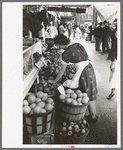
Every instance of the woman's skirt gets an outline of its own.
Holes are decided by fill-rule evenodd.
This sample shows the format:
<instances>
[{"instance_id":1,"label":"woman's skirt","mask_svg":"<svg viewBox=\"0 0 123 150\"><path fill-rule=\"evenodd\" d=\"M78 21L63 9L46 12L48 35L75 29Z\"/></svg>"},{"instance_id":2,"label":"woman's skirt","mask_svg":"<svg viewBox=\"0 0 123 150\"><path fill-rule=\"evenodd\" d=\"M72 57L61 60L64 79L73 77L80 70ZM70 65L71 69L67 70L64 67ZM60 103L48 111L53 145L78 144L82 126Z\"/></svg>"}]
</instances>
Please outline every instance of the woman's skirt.
<instances>
[{"instance_id":1,"label":"woman's skirt","mask_svg":"<svg viewBox=\"0 0 123 150\"><path fill-rule=\"evenodd\" d=\"M91 101L96 100L97 89L96 78L94 70L92 65L90 64L87 66L86 66L84 70L83 70L79 80L79 85L82 92L87 93L90 100Z\"/></svg>"}]
</instances>

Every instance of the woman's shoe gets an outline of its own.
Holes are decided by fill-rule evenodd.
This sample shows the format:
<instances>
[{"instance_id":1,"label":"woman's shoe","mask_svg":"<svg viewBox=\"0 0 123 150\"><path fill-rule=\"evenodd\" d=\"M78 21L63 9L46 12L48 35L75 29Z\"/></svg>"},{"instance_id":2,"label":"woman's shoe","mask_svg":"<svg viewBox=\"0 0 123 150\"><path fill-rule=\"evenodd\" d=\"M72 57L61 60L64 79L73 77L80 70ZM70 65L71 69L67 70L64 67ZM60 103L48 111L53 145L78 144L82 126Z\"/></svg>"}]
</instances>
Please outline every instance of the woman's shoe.
<instances>
[{"instance_id":1,"label":"woman's shoe","mask_svg":"<svg viewBox=\"0 0 123 150\"><path fill-rule=\"evenodd\" d=\"M111 99L115 94L114 92L113 94L111 93L107 98L107 99Z\"/></svg>"},{"instance_id":2,"label":"woman's shoe","mask_svg":"<svg viewBox=\"0 0 123 150\"><path fill-rule=\"evenodd\" d=\"M97 118L92 119L90 115L88 116L86 116L85 119L86 121L94 123L98 120L98 116L95 117Z\"/></svg>"}]
</instances>

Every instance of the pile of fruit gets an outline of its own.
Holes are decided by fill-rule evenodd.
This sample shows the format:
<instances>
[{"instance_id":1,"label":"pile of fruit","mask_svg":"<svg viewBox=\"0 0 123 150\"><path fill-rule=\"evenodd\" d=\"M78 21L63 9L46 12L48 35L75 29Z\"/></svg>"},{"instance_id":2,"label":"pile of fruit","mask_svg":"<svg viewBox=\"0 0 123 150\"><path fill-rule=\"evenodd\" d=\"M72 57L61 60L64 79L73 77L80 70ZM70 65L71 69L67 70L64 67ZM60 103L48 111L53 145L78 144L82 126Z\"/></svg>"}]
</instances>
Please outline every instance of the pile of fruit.
<instances>
[{"instance_id":1,"label":"pile of fruit","mask_svg":"<svg viewBox=\"0 0 123 150\"><path fill-rule=\"evenodd\" d=\"M54 95L57 91L58 86L60 86L60 84L58 83L51 83L53 84L49 83L47 83L49 82L43 79L39 82L41 83L37 85L37 91L41 91L48 94L49 95Z\"/></svg>"},{"instance_id":2,"label":"pile of fruit","mask_svg":"<svg viewBox=\"0 0 123 150\"><path fill-rule=\"evenodd\" d=\"M74 105L80 105L87 104L89 100L89 98L87 94L86 93L82 93L82 91L78 90L66 89L65 91L65 95L61 94L59 96L59 100L60 100L65 103L67 104Z\"/></svg>"},{"instance_id":3,"label":"pile of fruit","mask_svg":"<svg viewBox=\"0 0 123 150\"><path fill-rule=\"evenodd\" d=\"M27 48L31 46L38 41L40 40L37 38L32 38L26 37L24 38L23 39L23 50L25 50Z\"/></svg>"},{"instance_id":4,"label":"pile of fruit","mask_svg":"<svg viewBox=\"0 0 123 150\"><path fill-rule=\"evenodd\" d=\"M40 91L38 91L37 94L31 93L26 97L27 98L23 100L23 113L26 114L36 114L45 113L52 110L54 107L54 101L53 99L49 97L47 93L44 93Z\"/></svg>"},{"instance_id":5,"label":"pile of fruit","mask_svg":"<svg viewBox=\"0 0 123 150\"><path fill-rule=\"evenodd\" d=\"M76 138L82 136L87 133L89 129L87 124L86 120L83 119L77 122L66 122L64 121L58 122L57 127L57 132L61 135L67 137L72 137Z\"/></svg>"}]
</instances>

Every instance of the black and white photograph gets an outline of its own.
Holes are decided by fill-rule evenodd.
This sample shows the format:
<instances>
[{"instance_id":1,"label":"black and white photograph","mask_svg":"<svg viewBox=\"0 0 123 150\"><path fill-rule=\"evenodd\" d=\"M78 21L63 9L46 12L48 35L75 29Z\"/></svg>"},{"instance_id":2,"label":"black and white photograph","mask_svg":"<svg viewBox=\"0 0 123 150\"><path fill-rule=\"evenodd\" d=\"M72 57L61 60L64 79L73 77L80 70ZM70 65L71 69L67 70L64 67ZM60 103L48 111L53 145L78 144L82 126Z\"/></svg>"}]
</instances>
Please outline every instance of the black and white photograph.
<instances>
[{"instance_id":1,"label":"black and white photograph","mask_svg":"<svg viewBox=\"0 0 123 150\"><path fill-rule=\"evenodd\" d=\"M121 110L120 109L120 2L47 2L24 2L22 3L14 3L3 4L3 20L4 37L3 41L5 50L3 56L8 55L4 59L10 58L12 62L3 63L7 67L3 74L5 74L3 84L7 86L7 81L10 80L11 73L14 75L12 79L15 79L13 91L4 90L3 115L3 143L4 149L15 145L6 143L8 129L7 128L9 122L9 127L11 130L11 120L15 124L18 119L17 130L14 124L14 132L19 132L21 137L16 139L21 139L19 147L32 148L93 148L119 148L121 143L120 134L121 134L120 121ZM18 28L11 27L13 31L7 32L6 29L7 25L5 22L9 13L9 9L6 8L14 9L11 13L20 19L20 25L18 24ZM6 43L4 38L6 37L12 41L11 34L15 30L14 34L19 36L19 38L14 37L13 42L16 48L12 59L8 51L12 51ZM4 118L10 111L7 113L6 111L9 107L9 103L11 103L12 114L20 113L17 118L12 117L10 121ZM16 58L14 70L13 72L6 71L8 67L13 64ZM21 13L18 16L15 11L19 8L15 6L20 6ZM15 26L17 26L17 20L12 19ZM11 98L7 101L7 96L13 97L14 99ZM17 82L20 78L21 85ZM16 97L19 92L20 96ZM20 64L17 66L19 60ZM18 99L19 104L16 103ZM19 43L18 48L16 45ZM13 137L16 137L14 133ZM15 68L19 70L18 72Z\"/></svg>"}]
</instances>

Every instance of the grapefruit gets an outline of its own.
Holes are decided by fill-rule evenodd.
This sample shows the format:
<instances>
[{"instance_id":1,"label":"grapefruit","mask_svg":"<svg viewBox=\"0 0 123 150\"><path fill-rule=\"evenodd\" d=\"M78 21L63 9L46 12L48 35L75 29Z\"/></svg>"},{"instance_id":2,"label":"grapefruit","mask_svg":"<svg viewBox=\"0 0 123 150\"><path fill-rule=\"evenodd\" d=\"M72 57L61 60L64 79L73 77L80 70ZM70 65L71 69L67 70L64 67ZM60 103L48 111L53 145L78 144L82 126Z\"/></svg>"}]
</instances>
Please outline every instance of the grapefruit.
<instances>
[{"instance_id":1,"label":"grapefruit","mask_svg":"<svg viewBox=\"0 0 123 150\"><path fill-rule=\"evenodd\" d=\"M23 100L23 106L28 106L29 104L27 100Z\"/></svg>"},{"instance_id":2,"label":"grapefruit","mask_svg":"<svg viewBox=\"0 0 123 150\"><path fill-rule=\"evenodd\" d=\"M44 102L40 102L36 105L39 106L42 108L46 105L45 104Z\"/></svg>"},{"instance_id":3,"label":"grapefruit","mask_svg":"<svg viewBox=\"0 0 123 150\"><path fill-rule=\"evenodd\" d=\"M83 97L82 101L80 101L84 104L87 104L89 100L89 98L87 97Z\"/></svg>"},{"instance_id":4,"label":"grapefruit","mask_svg":"<svg viewBox=\"0 0 123 150\"><path fill-rule=\"evenodd\" d=\"M31 104L35 102L36 98L37 97L33 94L30 94L28 97L28 102Z\"/></svg>"},{"instance_id":5,"label":"grapefruit","mask_svg":"<svg viewBox=\"0 0 123 150\"><path fill-rule=\"evenodd\" d=\"M34 114L40 114L41 110L41 107L37 105L37 107L36 105L33 109Z\"/></svg>"},{"instance_id":6,"label":"grapefruit","mask_svg":"<svg viewBox=\"0 0 123 150\"><path fill-rule=\"evenodd\" d=\"M24 106L23 109L23 113L25 114L29 114L31 112L31 108L28 106Z\"/></svg>"},{"instance_id":7,"label":"grapefruit","mask_svg":"<svg viewBox=\"0 0 123 150\"><path fill-rule=\"evenodd\" d=\"M42 98L44 94L43 93L42 91L38 91L37 94L37 98Z\"/></svg>"}]
</instances>

